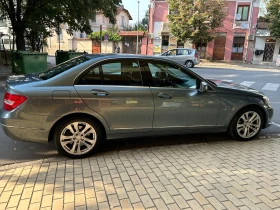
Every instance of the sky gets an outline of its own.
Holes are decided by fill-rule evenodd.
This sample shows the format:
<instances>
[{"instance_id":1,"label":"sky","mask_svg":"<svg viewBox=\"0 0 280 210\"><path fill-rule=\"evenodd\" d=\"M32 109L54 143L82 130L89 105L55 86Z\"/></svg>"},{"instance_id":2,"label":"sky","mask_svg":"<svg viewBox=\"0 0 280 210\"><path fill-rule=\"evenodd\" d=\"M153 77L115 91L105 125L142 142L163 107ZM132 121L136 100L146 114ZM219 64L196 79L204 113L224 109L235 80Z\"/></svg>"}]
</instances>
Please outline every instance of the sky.
<instances>
[{"instance_id":1,"label":"sky","mask_svg":"<svg viewBox=\"0 0 280 210\"><path fill-rule=\"evenodd\" d=\"M138 0L122 0L122 4L123 4L125 9L127 9L132 17L133 20L129 20L130 24L133 24L137 22L138 18ZM139 21L141 21L145 15L145 11L148 10L148 7L150 0L139 0L140 4L139 5Z\"/></svg>"}]
</instances>

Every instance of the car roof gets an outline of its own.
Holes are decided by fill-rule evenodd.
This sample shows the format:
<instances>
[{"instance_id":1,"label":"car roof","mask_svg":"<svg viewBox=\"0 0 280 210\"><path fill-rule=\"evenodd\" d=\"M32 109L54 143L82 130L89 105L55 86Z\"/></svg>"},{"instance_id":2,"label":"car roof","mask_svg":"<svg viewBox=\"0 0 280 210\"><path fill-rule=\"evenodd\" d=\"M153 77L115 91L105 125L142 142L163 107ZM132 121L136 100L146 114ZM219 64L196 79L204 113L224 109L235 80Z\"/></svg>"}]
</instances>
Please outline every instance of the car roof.
<instances>
[{"instance_id":1,"label":"car roof","mask_svg":"<svg viewBox=\"0 0 280 210\"><path fill-rule=\"evenodd\" d=\"M126 58L137 59L147 59L158 60L162 60L162 58L161 57L145 55L128 54L116 54L110 53L112 54L86 54L84 55L96 61L100 60L109 59L122 59Z\"/></svg>"}]
</instances>

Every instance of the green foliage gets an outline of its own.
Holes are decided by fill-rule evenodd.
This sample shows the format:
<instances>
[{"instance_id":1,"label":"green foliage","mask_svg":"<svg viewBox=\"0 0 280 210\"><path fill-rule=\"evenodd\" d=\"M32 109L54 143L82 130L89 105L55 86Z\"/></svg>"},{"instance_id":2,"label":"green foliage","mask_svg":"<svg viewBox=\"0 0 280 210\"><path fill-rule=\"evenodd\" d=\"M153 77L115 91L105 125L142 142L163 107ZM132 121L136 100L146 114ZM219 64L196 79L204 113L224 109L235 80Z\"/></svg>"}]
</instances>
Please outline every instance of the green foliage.
<instances>
[{"instance_id":1,"label":"green foliage","mask_svg":"<svg viewBox=\"0 0 280 210\"><path fill-rule=\"evenodd\" d=\"M41 37L42 33L46 35L46 28L51 29L56 28L58 24L68 24L68 33L71 34L75 31L80 31L88 33L91 33L91 28L89 24L89 18L90 20L96 11L102 11L105 16L108 17L111 23L116 23L115 16L117 9L117 5L121 4L121 0L16 0L0 0L0 12L8 16L11 21L14 34L15 32L17 49L21 50L25 50L25 44L24 35L28 35L32 31L33 35L38 31L37 37ZM34 26L42 26L37 28ZM44 31L37 29L40 28Z\"/></svg>"},{"instance_id":2,"label":"green foliage","mask_svg":"<svg viewBox=\"0 0 280 210\"><path fill-rule=\"evenodd\" d=\"M185 41L189 39L195 44L208 42L214 39L216 34L216 29L223 26L223 21L228 12L224 11L227 4L225 0L171 0L167 0L169 4L170 13L168 16L169 22L169 26L172 34L179 40Z\"/></svg>"},{"instance_id":3,"label":"green foliage","mask_svg":"<svg viewBox=\"0 0 280 210\"><path fill-rule=\"evenodd\" d=\"M268 27L270 30L270 35L274 37L279 39L280 37L280 0L270 0L268 4L267 5L267 10L268 14L266 16L267 19L269 20Z\"/></svg>"},{"instance_id":4,"label":"green foliage","mask_svg":"<svg viewBox=\"0 0 280 210\"><path fill-rule=\"evenodd\" d=\"M104 40L105 33L106 35L107 33L109 37L108 40L111 41L115 42L123 40L121 39L123 38L119 36L117 31L110 29L109 29L105 31L102 31L101 39ZM100 33L99 31L97 32L93 32L89 35L89 39L90 38L94 40L100 40Z\"/></svg>"}]
</instances>

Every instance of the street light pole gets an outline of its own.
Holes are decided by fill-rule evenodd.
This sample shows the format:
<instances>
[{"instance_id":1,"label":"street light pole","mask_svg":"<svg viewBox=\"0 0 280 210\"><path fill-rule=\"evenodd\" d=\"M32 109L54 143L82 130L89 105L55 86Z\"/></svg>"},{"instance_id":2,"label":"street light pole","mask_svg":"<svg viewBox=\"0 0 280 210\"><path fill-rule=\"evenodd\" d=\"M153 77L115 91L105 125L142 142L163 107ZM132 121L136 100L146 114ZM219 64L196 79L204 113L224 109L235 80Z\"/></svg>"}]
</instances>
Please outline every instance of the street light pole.
<instances>
[{"instance_id":1,"label":"street light pole","mask_svg":"<svg viewBox=\"0 0 280 210\"><path fill-rule=\"evenodd\" d=\"M138 50L139 40L139 6L140 2L138 0L138 15L137 28L137 37L136 50L136 54L138 54Z\"/></svg>"}]
</instances>

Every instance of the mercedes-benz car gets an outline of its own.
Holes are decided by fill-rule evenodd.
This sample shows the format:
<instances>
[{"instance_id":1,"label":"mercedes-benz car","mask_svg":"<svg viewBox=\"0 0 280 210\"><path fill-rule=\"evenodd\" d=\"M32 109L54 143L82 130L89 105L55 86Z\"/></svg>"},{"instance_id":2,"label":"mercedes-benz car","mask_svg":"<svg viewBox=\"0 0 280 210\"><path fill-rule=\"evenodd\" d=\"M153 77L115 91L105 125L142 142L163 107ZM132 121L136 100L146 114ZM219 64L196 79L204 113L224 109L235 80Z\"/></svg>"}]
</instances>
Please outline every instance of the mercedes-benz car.
<instances>
[{"instance_id":1,"label":"mercedes-benz car","mask_svg":"<svg viewBox=\"0 0 280 210\"><path fill-rule=\"evenodd\" d=\"M85 54L60 64L45 72L10 76L6 82L6 91L0 115L1 124L6 134L13 139L17 140L47 143L54 140L59 153L72 158L83 157L93 153L103 141L112 139L162 135L188 134L192 133L227 132L234 138L240 140L249 140L255 138L261 130L269 126L273 113L268 97L256 90L232 83L204 79L184 66L172 61L153 56L110 54L91 55Z\"/></svg>"}]
</instances>

